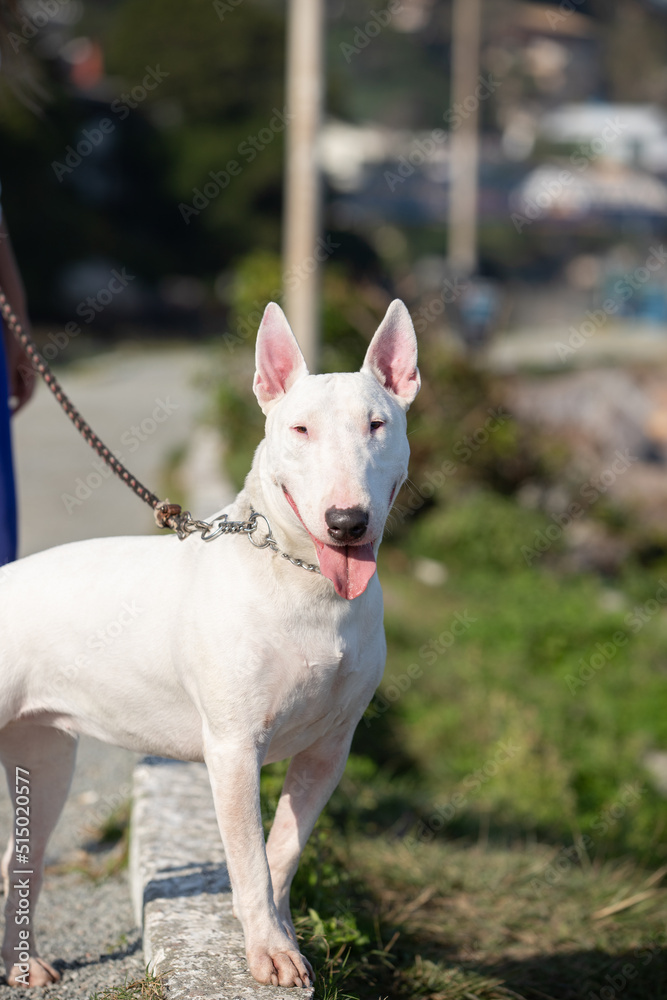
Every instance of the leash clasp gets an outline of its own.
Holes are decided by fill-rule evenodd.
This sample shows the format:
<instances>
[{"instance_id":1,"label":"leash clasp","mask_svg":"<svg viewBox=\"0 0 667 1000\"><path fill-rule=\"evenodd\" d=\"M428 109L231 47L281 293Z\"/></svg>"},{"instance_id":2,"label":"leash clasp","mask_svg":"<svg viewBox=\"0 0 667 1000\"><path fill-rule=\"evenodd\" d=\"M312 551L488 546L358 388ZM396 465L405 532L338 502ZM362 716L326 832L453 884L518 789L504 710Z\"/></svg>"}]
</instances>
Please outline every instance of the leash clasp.
<instances>
[{"instance_id":1,"label":"leash clasp","mask_svg":"<svg viewBox=\"0 0 667 1000\"><path fill-rule=\"evenodd\" d=\"M156 523L159 528L166 528L171 529L174 527L169 523L173 517L177 524L183 509L180 505L171 503L167 500L154 507L154 515Z\"/></svg>"}]
</instances>

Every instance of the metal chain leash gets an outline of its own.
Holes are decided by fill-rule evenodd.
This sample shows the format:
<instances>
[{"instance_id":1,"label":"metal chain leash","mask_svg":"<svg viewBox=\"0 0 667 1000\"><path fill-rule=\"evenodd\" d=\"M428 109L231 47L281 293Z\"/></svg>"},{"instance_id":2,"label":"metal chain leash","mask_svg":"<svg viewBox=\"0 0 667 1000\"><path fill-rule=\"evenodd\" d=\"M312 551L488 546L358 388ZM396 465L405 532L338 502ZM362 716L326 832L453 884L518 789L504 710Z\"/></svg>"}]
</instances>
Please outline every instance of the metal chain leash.
<instances>
[{"instance_id":1,"label":"metal chain leash","mask_svg":"<svg viewBox=\"0 0 667 1000\"><path fill-rule=\"evenodd\" d=\"M68 417L86 441L121 480L129 486L137 496L152 507L157 527L173 529L182 541L194 533L200 533L202 541L210 541L224 534L245 533L252 544L258 548L269 548L294 565L312 572L321 573L319 566L307 563L282 551L272 535L271 527L266 516L252 510L248 521L230 521L226 514L220 515L209 522L193 518L188 510L184 511L180 505L160 500L158 496L146 488L113 454L95 433L66 394L33 340L23 327L10 305L4 292L0 286L0 310L7 325L30 359L33 370L40 374ZM267 534L262 542L256 542L252 536L257 529L257 518L263 518L267 528Z\"/></svg>"},{"instance_id":2,"label":"metal chain leash","mask_svg":"<svg viewBox=\"0 0 667 1000\"><path fill-rule=\"evenodd\" d=\"M122 480L144 501L155 509L161 502L158 497L141 484L111 452L95 434L66 394L30 336L23 328L16 315L12 310L4 292L0 287L0 307L3 317L12 333L24 349L30 360L34 371L40 374L48 387L60 404L66 414L87 442Z\"/></svg>"}]
</instances>

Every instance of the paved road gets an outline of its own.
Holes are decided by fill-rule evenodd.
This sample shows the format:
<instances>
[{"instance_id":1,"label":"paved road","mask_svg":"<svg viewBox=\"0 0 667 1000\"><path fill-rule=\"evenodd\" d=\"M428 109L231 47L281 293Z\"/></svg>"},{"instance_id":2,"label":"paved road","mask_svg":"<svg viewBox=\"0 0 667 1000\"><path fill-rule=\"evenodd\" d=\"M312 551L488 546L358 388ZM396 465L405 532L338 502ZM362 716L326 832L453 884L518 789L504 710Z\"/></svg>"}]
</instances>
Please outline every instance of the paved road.
<instances>
[{"instance_id":1,"label":"paved road","mask_svg":"<svg viewBox=\"0 0 667 1000\"><path fill-rule=\"evenodd\" d=\"M142 482L155 493L162 494L164 463L186 442L196 419L207 403L205 389L196 383L207 367L206 351L198 348L148 351L127 347L58 373L65 388L95 431ZM78 434L46 388L41 384L34 399L15 420L15 444L21 512L21 555L25 555L64 542L105 535L140 534L152 531L152 513L114 476L102 476L100 459Z\"/></svg>"},{"instance_id":2,"label":"paved road","mask_svg":"<svg viewBox=\"0 0 667 1000\"><path fill-rule=\"evenodd\" d=\"M192 431L207 402L204 374L210 367L210 354L201 348L147 350L128 346L58 372L63 384L91 425L143 483L162 497L165 465L192 438ZM32 402L15 420L15 444L21 516L21 556L64 542L98 536L147 533L153 531L152 512L116 479L100 475L96 454L84 443L42 384ZM125 875L114 878L99 886L73 873L59 874L55 870L48 877L46 897L38 913L42 954L52 959L62 959L63 983L46 991L48 997L77 998L144 972L139 937L132 917ZM60 865L76 861L93 828L129 797L134 754L82 738L72 792L49 847L49 863ZM0 844L9 835L10 819L7 797L0 796ZM0 985L0 997L17 999L24 993ZM198 508L192 499L193 511L202 516L212 512Z\"/></svg>"}]
</instances>

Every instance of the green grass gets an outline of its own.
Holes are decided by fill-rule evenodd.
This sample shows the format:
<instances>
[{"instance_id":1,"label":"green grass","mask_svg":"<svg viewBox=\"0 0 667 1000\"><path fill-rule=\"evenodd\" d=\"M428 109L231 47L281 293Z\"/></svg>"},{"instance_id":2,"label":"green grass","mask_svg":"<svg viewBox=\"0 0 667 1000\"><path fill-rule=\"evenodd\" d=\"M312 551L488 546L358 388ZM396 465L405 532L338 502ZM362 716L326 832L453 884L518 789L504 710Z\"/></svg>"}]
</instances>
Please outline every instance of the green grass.
<instances>
[{"instance_id":1,"label":"green grass","mask_svg":"<svg viewBox=\"0 0 667 1000\"><path fill-rule=\"evenodd\" d=\"M664 916L667 893L653 877L630 861L589 862L583 854L525 841L501 847L482 836L476 841L435 842L409 849L395 836L344 836L328 827L327 820L307 851L294 892L302 913L295 920L305 951L314 962L318 976L316 995L320 1000L372 1000L376 998L441 1000L515 998L526 1000L594 1000L602 988L614 988L628 1000L663 1000L667 995L667 935ZM645 894L645 899L605 917L606 907Z\"/></svg>"},{"instance_id":2,"label":"green grass","mask_svg":"<svg viewBox=\"0 0 667 1000\"><path fill-rule=\"evenodd\" d=\"M155 975L147 970L144 978L115 986L108 987L101 991L92 994L90 1000L165 1000L167 995L164 982L164 974Z\"/></svg>"},{"instance_id":3,"label":"green grass","mask_svg":"<svg viewBox=\"0 0 667 1000\"><path fill-rule=\"evenodd\" d=\"M527 534L532 537L534 526L515 502L487 493L446 510L434 509L416 526L403 552L387 554L387 565L381 569L387 605L388 663L383 684L360 729L357 743L381 765L409 771L413 788L425 799L420 808L452 817L447 826L460 835L483 814L499 830L548 840L586 837L589 853L614 856L628 851L647 864L667 861L665 842L666 809L642 763L649 751L667 748L667 717L663 703L667 655L667 588L662 589L663 569L630 569L611 583L593 575L558 573L545 562L529 567L516 554ZM450 575L441 587L428 587L413 578L414 560L425 555L445 561ZM377 753L377 737L400 746L404 764L390 748L385 759Z\"/></svg>"},{"instance_id":4,"label":"green grass","mask_svg":"<svg viewBox=\"0 0 667 1000\"><path fill-rule=\"evenodd\" d=\"M130 800L126 800L113 809L104 819L85 828L83 832L85 842L65 861L49 866L48 871L61 873L68 872L76 872L95 882L100 882L117 874L127 868L129 853L129 826L131 806Z\"/></svg>"},{"instance_id":5,"label":"green grass","mask_svg":"<svg viewBox=\"0 0 667 1000\"><path fill-rule=\"evenodd\" d=\"M559 571L555 553L528 567L520 553L521 540L547 522L540 515L528 516L514 501L485 491L469 491L464 502L426 512L401 547L385 546L381 559L389 653L384 681L359 727L346 773L304 856L293 894L304 951L317 963L320 1000L519 998L526 1000L656 1000L667 997L666 904L665 876L667 808L642 764L647 751L667 747L664 686L667 657L667 605L655 600L665 568L629 568L614 580ZM424 557L445 562L449 574L442 586L427 586L414 577L414 566ZM284 769L274 766L263 779L267 815L275 803ZM601 647L601 666L578 674ZM605 907L630 901L604 916Z\"/></svg>"}]
</instances>

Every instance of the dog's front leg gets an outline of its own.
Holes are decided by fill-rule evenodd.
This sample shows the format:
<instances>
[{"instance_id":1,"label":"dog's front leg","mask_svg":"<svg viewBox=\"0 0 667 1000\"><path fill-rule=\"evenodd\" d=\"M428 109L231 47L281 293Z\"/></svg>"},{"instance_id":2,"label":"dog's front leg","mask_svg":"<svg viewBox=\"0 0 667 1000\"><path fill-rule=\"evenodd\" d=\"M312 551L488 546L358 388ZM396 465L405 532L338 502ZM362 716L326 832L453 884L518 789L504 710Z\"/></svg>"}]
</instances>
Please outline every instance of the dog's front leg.
<instances>
[{"instance_id":1,"label":"dog's front leg","mask_svg":"<svg viewBox=\"0 0 667 1000\"><path fill-rule=\"evenodd\" d=\"M298 865L300 855L320 814L340 780L344 771L354 730L353 727L343 732L339 730L295 756L290 763L267 844L267 852L276 906L284 924L296 941L290 910L290 887Z\"/></svg>"},{"instance_id":2,"label":"dog's front leg","mask_svg":"<svg viewBox=\"0 0 667 1000\"><path fill-rule=\"evenodd\" d=\"M227 860L234 896L235 909L244 929L247 959L251 973L258 982L284 987L311 985L314 975L311 967L288 934L276 909L262 828L259 789L259 780L263 751L252 744L223 742L208 738L205 745L205 757L212 787L216 813Z\"/></svg>"}]
</instances>

